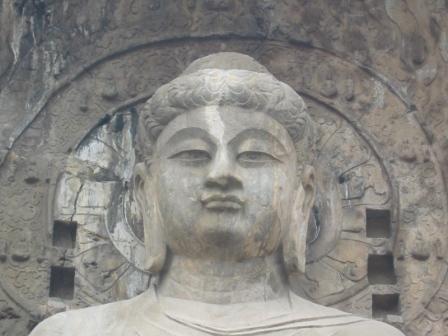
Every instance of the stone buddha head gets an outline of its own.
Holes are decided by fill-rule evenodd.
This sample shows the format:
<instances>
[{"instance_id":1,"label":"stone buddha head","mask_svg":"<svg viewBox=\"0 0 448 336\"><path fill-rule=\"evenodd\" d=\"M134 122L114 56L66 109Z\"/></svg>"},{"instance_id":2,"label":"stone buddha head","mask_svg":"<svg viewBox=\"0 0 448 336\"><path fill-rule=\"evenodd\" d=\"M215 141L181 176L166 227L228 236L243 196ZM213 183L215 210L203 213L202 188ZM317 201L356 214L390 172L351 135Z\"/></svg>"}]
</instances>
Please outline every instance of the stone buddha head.
<instances>
[{"instance_id":1,"label":"stone buddha head","mask_svg":"<svg viewBox=\"0 0 448 336\"><path fill-rule=\"evenodd\" d=\"M304 272L307 228L315 193L314 172L310 164L313 157L313 125L302 99L290 86L278 80L264 67L249 56L236 53L218 53L199 59L191 64L182 75L158 89L144 107L139 125L137 140L138 155L141 159L135 169L135 196L143 217L147 255L147 270L154 274L161 272L168 254L234 261L277 254L282 258L287 273Z\"/></svg>"},{"instance_id":2,"label":"stone buddha head","mask_svg":"<svg viewBox=\"0 0 448 336\"><path fill-rule=\"evenodd\" d=\"M158 89L145 106L137 135L137 155L140 159L134 173L134 194L143 217L148 271L157 276L149 290L132 299L55 315L38 326L32 335L148 335L315 335L403 335L392 327L318 305L294 295L287 277L304 271L308 222L315 195L314 169L309 165L313 157L313 125L302 99L293 89L273 77L265 68L248 56L234 53L219 53L194 61L182 75Z\"/></svg>"}]
</instances>

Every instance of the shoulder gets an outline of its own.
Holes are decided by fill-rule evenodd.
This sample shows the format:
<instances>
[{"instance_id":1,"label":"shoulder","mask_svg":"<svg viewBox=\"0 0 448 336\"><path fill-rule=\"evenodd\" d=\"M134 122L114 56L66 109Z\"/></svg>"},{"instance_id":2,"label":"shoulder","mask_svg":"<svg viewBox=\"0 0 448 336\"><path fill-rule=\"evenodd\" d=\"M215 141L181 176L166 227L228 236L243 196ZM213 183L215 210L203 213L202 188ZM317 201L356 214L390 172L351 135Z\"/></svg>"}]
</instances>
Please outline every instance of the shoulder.
<instances>
[{"instance_id":1,"label":"shoulder","mask_svg":"<svg viewBox=\"0 0 448 336\"><path fill-rule=\"evenodd\" d=\"M322 318L321 322L322 326L326 326L335 331L334 336L356 336L360 335L367 336L405 336L402 332L388 324L381 322L357 316L349 313L343 312L337 309L316 304L292 294L292 301L295 309L299 311L302 316L315 318L317 317Z\"/></svg>"},{"instance_id":2,"label":"shoulder","mask_svg":"<svg viewBox=\"0 0 448 336\"><path fill-rule=\"evenodd\" d=\"M403 333L394 327L385 323L373 320L366 320L361 323L358 323L351 325L343 330L338 331L334 336L356 336L360 335L367 336L376 336L380 335L389 336L405 336Z\"/></svg>"},{"instance_id":3,"label":"shoulder","mask_svg":"<svg viewBox=\"0 0 448 336\"><path fill-rule=\"evenodd\" d=\"M37 326L29 336L69 336L81 334L87 336L91 335L90 331L101 329L103 325L107 325L106 321L107 317L113 318L115 309L112 309L122 302L118 302L116 303L69 311L56 314L46 319Z\"/></svg>"},{"instance_id":4,"label":"shoulder","mask_svg":"<svg viewBox=\"0 0 448 336\"><path fill-rule=\"evenodd\" d=\"M31 336L58 336L63 335L63 327L66 321L66 313L59 313L52 316L39 323L37 327L34 328L30 335Z\"/></svg>"},{"instance_id":5,"label":"shoulder","mask_svg":"<svg viewBox=\"0 0 448 336\"><path fill-rule=\"evenodd\" d=\"M100 329L103 333L107 330L112 330L117 331L119 327L125 326L129 314L140 306L143 294L132 299L96 306L59 313L52 316L41 322L32 332L29 336L67 336L82 335L84 336L97 335Z\"/></svg>"}]
</instances>

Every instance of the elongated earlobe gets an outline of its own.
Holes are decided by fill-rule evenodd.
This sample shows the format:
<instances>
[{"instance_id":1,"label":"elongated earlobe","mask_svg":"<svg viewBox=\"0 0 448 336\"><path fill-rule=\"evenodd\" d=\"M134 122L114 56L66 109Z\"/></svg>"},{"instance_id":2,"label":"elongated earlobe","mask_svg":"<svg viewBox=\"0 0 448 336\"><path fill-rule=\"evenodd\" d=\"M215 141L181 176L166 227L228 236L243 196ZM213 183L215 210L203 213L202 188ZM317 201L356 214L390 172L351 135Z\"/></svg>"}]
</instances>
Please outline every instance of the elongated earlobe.
<instances>
[{"instance_id":1,"label":"elongated earlobe","mask_svg":"<svg viewBox=\"0 0 448 336\"><path fill-rule=\"evenodd\" d=\"M282 247L283 247L283 255L284 261L288 274L301 273L305 273L306 259L306 247L308 223L315 196L315 191L314 170L311 166L306 166L302 175L302 182L296 193L291 211L290 224L284 235Z\"/></svg>"},{"instance_id":2,"label":"elongated earlobe","mask_svg":"<svg viewBox=\"0 0 448 336\"><path fill-rule=\"evenodd\" d=\"M307 222L303 221L304 216L302 210L302 205L304 198L304 191L301 185L297 191L293 206L289 227L284 237L282 247L283 245L283 256L287 274L301 273L305 273L306 257L306 252Z\"/></svg>"},{"instance_id":3,"label":"elongated earlobe","mask_svg":"<svg viewBox=\"0 0 448 336\"><path fill-rule=\"evenodd\" d=\"M152 274L157 274L160 272L164 265L166 257L166 247L161 224L161 218L153 182L144 163L140 163L136 165L134 173L134 193L143 219L146 254L145 269Z\"/></svg>"}]
</instances>

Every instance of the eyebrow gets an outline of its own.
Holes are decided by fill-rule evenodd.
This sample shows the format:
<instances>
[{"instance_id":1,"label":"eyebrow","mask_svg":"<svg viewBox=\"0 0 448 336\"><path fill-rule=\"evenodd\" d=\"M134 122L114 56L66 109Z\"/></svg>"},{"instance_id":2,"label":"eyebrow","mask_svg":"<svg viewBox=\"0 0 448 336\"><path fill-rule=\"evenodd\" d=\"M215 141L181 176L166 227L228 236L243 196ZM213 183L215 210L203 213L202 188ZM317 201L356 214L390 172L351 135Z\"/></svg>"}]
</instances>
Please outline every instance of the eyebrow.
<instances>
[{"instance_id":1,"label":"eyebrow","mask_svg":"<svg viewBox=\"0 0 448 336\"><path fill-rule=\"evenodd\" d=\"M272 141L279 145L281 149L282 150L286 153L288 153L288 151L283 143L279 140L277 136L276 136L270 132L264 129L256 128L251 128L243 130L239 133L229 141L229 145L234 145L239 142L243 141L249 138L257 138L260 140L264 140L272 142Z\"/></svg>"},{"instance_id":2,"label":"eyebrow","mask_svg":"<svg viewBox=\"0 0 448 336\"><path fill-rule=\"evenodd\" d=\"M198 138L204 141L209 145L215 147L214 141L214 137L205 130L201 128L197 127L187 127L189 128L184 128L177 131L171 136L170 136L168 140L160 145L161 147L168 145L172 146L182 142L188 139Z\"/></svg>"}]
</instances>

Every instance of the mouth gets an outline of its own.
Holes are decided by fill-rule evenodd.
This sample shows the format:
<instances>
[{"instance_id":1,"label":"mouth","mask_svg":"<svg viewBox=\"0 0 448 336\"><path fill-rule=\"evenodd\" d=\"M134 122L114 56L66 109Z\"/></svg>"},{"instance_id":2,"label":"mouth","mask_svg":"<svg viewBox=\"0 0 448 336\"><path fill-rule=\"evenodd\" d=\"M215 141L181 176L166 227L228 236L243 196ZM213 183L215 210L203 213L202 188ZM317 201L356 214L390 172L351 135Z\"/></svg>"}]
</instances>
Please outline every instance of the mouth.
<instances>
[{"instance_id":1,"label":"mouth","mask_svg":"<svg viewBox=\"0 0 448 336\"><path fill-rule=\"evenodd\" d=\"M233 195L225 195L216 194L202 197L201 197L200 201L204 206L207 209L215 211L237 211L243 208L244 202L240 197Z\"/></svg>"}]
</instances>

